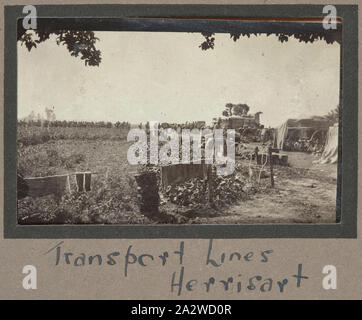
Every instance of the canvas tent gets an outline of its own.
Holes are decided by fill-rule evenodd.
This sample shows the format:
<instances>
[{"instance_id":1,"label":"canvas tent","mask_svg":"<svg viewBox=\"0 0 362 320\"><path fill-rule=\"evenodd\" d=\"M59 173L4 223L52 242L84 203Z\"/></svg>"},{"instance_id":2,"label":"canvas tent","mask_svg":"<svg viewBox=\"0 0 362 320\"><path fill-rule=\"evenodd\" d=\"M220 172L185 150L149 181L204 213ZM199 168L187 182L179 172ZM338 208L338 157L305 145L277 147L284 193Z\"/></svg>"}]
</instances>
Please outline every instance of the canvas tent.
<instances>
[{"instance_id":1,"label":"canvas tent","mask_svg":"<svg viewBox=\"0 0 362 320\"><path fill-rule=\"evenodd\" d=\"M329 163L337 163L338 159L338 124L335 124L335 125L329 128L325 144L324 150L318 162L322 164Z\"/></svg>"},{"instance_id":2,"label":"canvas tent","mask_svg":"<svg viewBox=\"0 0 362 320\"><path fill-rule=\"evenodd\" d=\"M315 132L318 131L327 132L329 127L329 123L326 119L320 118L312 118L308 119L289 119L280 126L274 130L274 137L273 146L278 149L285 150L286 144L291 141L296 141L299 139L310 139Z\"/></svg>"}]
</instances>

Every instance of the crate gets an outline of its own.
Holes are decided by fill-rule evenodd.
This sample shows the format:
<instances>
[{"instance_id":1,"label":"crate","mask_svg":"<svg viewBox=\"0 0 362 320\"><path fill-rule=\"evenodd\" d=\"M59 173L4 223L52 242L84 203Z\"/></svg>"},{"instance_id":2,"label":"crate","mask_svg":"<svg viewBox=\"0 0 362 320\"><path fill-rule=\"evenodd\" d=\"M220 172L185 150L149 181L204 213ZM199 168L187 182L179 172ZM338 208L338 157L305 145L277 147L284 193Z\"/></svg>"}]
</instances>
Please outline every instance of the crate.
<instances>
[{"instance_id":1,"label":"crate","mask_svg":"<svg viewBox=\"0 0 362 320\"><path fill-rule=\"evenodd\" d=\"M288 155L286 154L274 152L272 154L272 161L273 165L277 165L286 166L288 165ZM263 165L265 162L266 160L266 164L270 164L269 158L269 154L267 153L258 153L256 160L257 164L259 165Z\"/></svg>"}]
</instances>

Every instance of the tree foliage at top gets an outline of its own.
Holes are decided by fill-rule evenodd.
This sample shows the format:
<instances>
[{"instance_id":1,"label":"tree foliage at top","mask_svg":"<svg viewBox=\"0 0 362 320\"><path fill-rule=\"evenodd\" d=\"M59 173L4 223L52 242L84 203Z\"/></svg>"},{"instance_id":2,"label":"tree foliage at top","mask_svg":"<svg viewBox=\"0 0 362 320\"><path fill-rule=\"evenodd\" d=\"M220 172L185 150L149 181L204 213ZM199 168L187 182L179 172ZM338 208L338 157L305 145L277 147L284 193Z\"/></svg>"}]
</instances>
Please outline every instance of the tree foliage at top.
<instances>
[{"instance_id":1,"label":"tree foliage at top","mask_svg":"<svg viewBox=\"0 0 362 320\"><path fill-rule=\"evenodd\" d=\"M49 39L51 35L56 35L56 43L59 45L65 45L71 56L78 57L83 60L86 66L99 66L101 59L101 52L96 47L96 42L100 40L95 36L94 31L79 31L67 30L51 31L33 30L33 32L25 32L18 37L18 41L23 45L25 45L29 52L39 44Z\"/></svg>"},{"instance_id":2,"label":"tree foliage at top","mask_svg":"<svg viewBox=\"0 0 362 320\"><path fill-rule=\"evenodd\" d=\"M287 42L289 38L293 36L294 38L299 40L299 42L312 43L317 40L323 40L330 44L336 42L341 44L341 39L338 33L314 32L310 32L296 33L291 31L287 33L266 33L267 36L270 36L272 34L278 36L278 41L282 42ZM199 47L203 50L214 49L215 45L215 33L204 32L202 35L205 40L201 43ZM246 33L241 32L239 33L230 33L230 38L235 42L240 39L241 36L247 36L249 39L251 35L257 36L261 33Z\"/></svg>"},{"instance_id":3,"label":"tree foliage at top","mask_svg":"<svg viewBox=\"0 0 362 320\"><path fill-rule=\"evenodd\" d=\"M70 54L75 57L80 57L84 62L86 66L99 66L101 59L101 52L96 47L96 42L100 40L95 35L93 31L57 30L59 31L36 30L32 30L32 32L20 32L18 35L18 41L30 51L39 44L49 39L51 35L56 35L56 43L59 45L65 45ZM312 43L317 40L323 40L330 44L336 42L341 43L340 33L310 32L296 33L292 31L288 33L266 33L267 36L274 34L277 36L279 41L284 42L288 41L289 37L293 36L301 42ZM205 40L198 46L203 50L214 49L215 45L215 33L204 33L201 33ZM242 36L247 36L249 39L251 35L260 35L260 33L242 33L230 33L230 38L235 42Z\"/></svg>"}]
</instances>

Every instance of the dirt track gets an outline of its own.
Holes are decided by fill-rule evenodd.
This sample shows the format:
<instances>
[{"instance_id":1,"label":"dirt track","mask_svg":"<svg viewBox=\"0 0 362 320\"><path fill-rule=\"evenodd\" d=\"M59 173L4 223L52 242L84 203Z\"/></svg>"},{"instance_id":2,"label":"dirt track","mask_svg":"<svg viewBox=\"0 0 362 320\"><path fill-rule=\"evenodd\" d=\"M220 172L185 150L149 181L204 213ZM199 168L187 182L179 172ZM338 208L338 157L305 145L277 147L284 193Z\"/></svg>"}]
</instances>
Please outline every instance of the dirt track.
<instances>
[{"instance_id":1,"label":"dirt track","mask_svg":"<svg viewBox=\"0 0 362 320\"><path fill-rule=\"evenodd\" d=\"M221 215L207 218L207 223L232 224L241 223L334 223L336 220L336 193L337 165L333 164L322 165L312 163L315 159L312 155L303 153L289 152L289 157L290 167L275 167L275 188L262 193L256 193L248 201L240 202L224 211Z\"/></svg>"}]
</instances>

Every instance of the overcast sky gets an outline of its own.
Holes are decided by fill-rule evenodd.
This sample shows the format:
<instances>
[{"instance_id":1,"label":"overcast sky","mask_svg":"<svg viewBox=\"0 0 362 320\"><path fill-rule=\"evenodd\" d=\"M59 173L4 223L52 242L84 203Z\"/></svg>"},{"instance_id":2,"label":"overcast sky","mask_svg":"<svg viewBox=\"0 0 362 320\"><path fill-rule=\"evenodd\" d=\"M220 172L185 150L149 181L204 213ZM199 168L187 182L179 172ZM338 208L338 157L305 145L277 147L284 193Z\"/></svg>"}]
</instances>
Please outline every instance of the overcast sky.
<instances>
[{"instance_id":1,"label":"overcast sky","mask_svg":"<svg viewBox=\"0 0 362 320\"><path fill-rule=\"evenodd\" d=\"M57 46L53 38L41 44L29 53L25 47L18 45L18 117L22 118L30 114L32 110L43 115L45 107L54 107L56 116L58 120L118 121L128 121L135 123L150 121L168 122L181 122L199 120L209 121L214 117L220 117L226 103L246 103L251 107L250 113L262 111L261 122L267 126L275 126L290 118L296 118L323 115L337 106L339 99L339 45L318 41L311 44L299 43L294 37L285 43L279 42L275 36L242 37L236 42L232 41L228 34L216 34L215 50L202 51L198 46L204 40L200 33L122 32L96 32L96 36L101 40L96 44L102 54L102 61L99 67L86 67L81 59L72 57L64 46Z\"/></svg>"}]
</instances>

